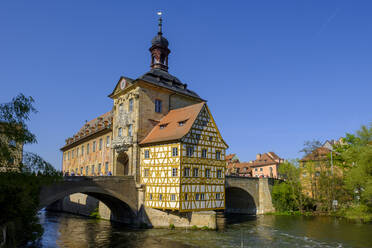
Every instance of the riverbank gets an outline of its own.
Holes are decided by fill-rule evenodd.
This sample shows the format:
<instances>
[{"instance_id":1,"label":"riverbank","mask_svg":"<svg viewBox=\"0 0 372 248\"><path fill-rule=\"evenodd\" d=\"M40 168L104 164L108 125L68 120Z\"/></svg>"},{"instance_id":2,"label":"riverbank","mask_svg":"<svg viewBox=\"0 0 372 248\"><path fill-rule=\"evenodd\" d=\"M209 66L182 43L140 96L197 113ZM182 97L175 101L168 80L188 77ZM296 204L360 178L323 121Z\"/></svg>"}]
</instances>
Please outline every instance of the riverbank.
<instances>
[{"instance_id":1,"label":"riverbank","mask_svg":"<svg viewBox=\"0 0 372 248\"><path fill-rule=\"evenodd\" d=\"M348 208L342 208L336 211L330 212L310 211L279 211L267 213L264 215L286 216L326 216L344 218L350 220L359 221L365 223L367 223L372 222L372 210L366 206L364 205L354 205Z\"/></svg>"}]
</instances>

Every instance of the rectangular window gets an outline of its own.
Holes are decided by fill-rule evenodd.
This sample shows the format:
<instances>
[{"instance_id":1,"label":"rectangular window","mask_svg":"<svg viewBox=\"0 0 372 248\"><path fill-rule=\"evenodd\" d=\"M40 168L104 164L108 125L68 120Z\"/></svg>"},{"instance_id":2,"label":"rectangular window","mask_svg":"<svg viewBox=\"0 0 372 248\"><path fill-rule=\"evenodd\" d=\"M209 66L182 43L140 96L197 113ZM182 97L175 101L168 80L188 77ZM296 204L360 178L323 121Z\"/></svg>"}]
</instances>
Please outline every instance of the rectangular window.
<instances>
[{"instance_id":1,"label":"rectangular window","mask_svg":"<svg viewBox=\"0 0 372 248\"><path fill-rule=\"evenodd\" d=\"M149 177L149 169L144 169L144 177Z\"/></svg>"},{"instance_id":2,"label":"rectangular window","mask_svg":"<svg viewBox=\"0 0 372 248\"><path fill-rule=\"evenodd\" d=\"M70 150L68 153L68 160L70 160Z\"/></svg>"},{"instance_id":3,"label":"rectangular window","mask_svg":"<svg viewBox=\"0 0 372 248\"><path fill-rule=\"evenodd\" d=\"M206 169L205 172L205 176L206 178L210 178L210 169Z\"/></svg>"},{"instance_id":4,"label":"rectangular window","mask_svg":"<svg viewBox=\"0 0 372 248\"><path fill-rule=\"evenodd\" d=\"M122 127L118 128L118 136L121 137L122 135L122 128L120 128Z\"/></svg>"},{"instance_id":5,"label":"rectangular window","mask_svg":"<svg viewBox=\"0 0 372 248\"><path fill-rule=\"evenodd\" d=\"M178 148L177 147L173 147L172 150L172 156L174 157L178 156Z\"/></svg>"},{"instance_id":6,"label":"rectangular window","mask_svg":"<svg viewBox=\"0 0 372 248\"><path fill-rule=\"evenodd\" d=\"M74 151L76 150L72 150L72 156L71 154L73 160L74 157Z\"/></svg>"},{"instance_id":7,"label":"rectangular window","mask_svg":"<svg viewBox=\"0 0 372 248\"><path fill-rule=\"evenodd\" d=\"M189 177L190 175L190 169L191 168L188 167L184 168L184 175L185 177Z\"/></svg>"},{"instance_id":8,"label":"rectangular window","mask_svg":"<svg viewBox=\"0 0 372 248\"><path fill-rule=\"evenodd\" d=\"M220 193L216 193L216 199L219 200L221 199L221 197Z\"/></svg>"},{"instance_id":9,"label":"rectangular window","mask_svg":"<svg viewBox=\"0 0 372 248\"><path fill-rule=\"evenodd\" d=\"M178 176L177 169L178 168L172 168L172 177L177 177Z\"/></svg>"},{"instance_id":10,"label":"rectangular window","mask_svg":"<svg viewBox=\"0 0 372 248\"><path fill-rule=\"evenodd\" d=\"M152 200L152 193L149 194L149 199Z\"/></svg>"},{"instance_id":11,"label":"rectangular window","mask_svg":"<svg viewBox=\"0 0 372 248\"><path fill-rule=\"evenodd\" d=\"M193 168L193 175L194 177L198 177L198 168Z\"/></svg>"},{"instance_id":12,"label":"rectangular window","mask_svg":"<svg viewBox=\"0 0 372 248\"><path fill-rule=\"evenodd\" d=\"M91 170L92 175L94 176L95 174L95 165L92 165Z\"/></svg>"},{"instance_id":13,"label":"rectangular window","mask_svg":"<svg viewBox=\"0 0 372 248\"><path fill-rule=\"evenodd\" d=\"M188 199L188 195L189 194L185 193L185 201L189 200Z\"/></svg>"},{"instance_id":14,"label":"rectangular window","mask_svg":"<svg viewBox=\"0 0 372 248\"><path fill-rule=\"evenodd\" d=\"M263 168L260 168L260 171L263 171Z\"/></svg>"},{"instance_id":15,"label":"rectangular window","mask_svg":"<svg viewBox=\"0 0 372 248\"><path fill-rule=\"evenodd\" d=\"M133 98L129 99L129 107L128 108L129 112L132 112L133 110Z\"/></svg>"},{"instance_id":16,"label":"rectangular window","mask_svg":"<svg viewBox=\"0 0 372 248\"><path fill-rule=\"evenodd\" d=\"M196 201L199 201L200 197L199 193L196 193L195 198Z\"/></svg>"},{"instance_id":17,"label":"rectangular window","mask_svg":"<svg viewBox=\"0 0 372 248\"><path fill-rule=\"evenodd\" d=\"M84 153L84 146L82 146L81 149L81 154L83 157Z\"/></svg>"},{"instance_id":18,"label":"rectangular window","mask_svg":"<svg viewBox=\"0 0 372 248\"><path fill-rule=\"evenodd\" d=\"M222 170L217 170L217 178L222 178Z\"/></svg>"},{"instance_id":19,"label":"rectangular window","mask_svg":"<svg viewBox=\"0 0 372 248\"><path fill-rule=\"evenodd\" d=\"M128 136L131 137L132 136L132 132L133 126L131 123L128 127Z\"/></svg>"},{"instance_id":20,"label":"rectangular window","mask_svg":"<svg viewBox=\"0 0 372 248\"><path fill-rule=\"evenodd\" d=\"M255 171L258 171L257 167L256 169L255 167Z\"/></svg>"},{"instance_id":21,"label":"rectangular window","mask_svg":"<svg viewBox=\"0 0 372 248\"><path fill-rule=\"evenodd\" d=\"M163 124L159 125L160 130L161 129L164 129L168 124Z\"/></svg>"},{"instance_id":22,"label":"rectangular window","mask_svg":"<svg viewBox=\"0 0 372 248\"><path fill-rule=\"evenodd\" d=\"M207 156L207 149L202 149L202 158L206 158Z\"/></svg>"},{"instance_id":23,"label":"rectangular window","mask_svg":"<svg viewBox=\"0 0 372 248\"><path fill-rule=\"evenodd\" d=\"M76 153L76 157L80 156L79 155L79 148L77 148Z\"/></svg>"},{"instance_id":24,"label":"rectangular window","mask_svg":"<svg viewBox=\"0 0 372 248\"><path fill-rule=\"evenodd\" d=\"M105 174L107 175L109 167L108 169L109 166L109 163L107 162L105 162Z\"/></svg>"},{"instance_id":25,"label":"rectangular window","mask_svg":"<svg viewBox=\"0 0 372 248\"><path fill-rule=\"evenodd\" d=\"M162 201L162 194L159 194L159 201Z\"/></svg>"},{"instance_id":26,"label":"rectangular window","mask_svg":"<svg viewBox=\"0 0 372 248\"><path fill-rule=\"evenodd\" d=\"M88 176L89 172L89 166L86 166L86 176Z\"/></svg>"},{"instance_id":27,"label":"rectangular window","mask_svg":"<svg viewBox=\"0 0 372 248\"><path fill-rule=\"evenodd\" d=\"M103 140L104 139L100 138L99 143L99 149L101 152L102 148Z\"/></svg>"},{"instance_id":28,"label":"rectangular window","mask_svg":"<svg viewBox=\"0 0 372 248\"><path fill-rule=\"evenodd\" d=\"M87 154L89 154L90 146L91 145L87 144Z\"/></svg>"},{"instance_id":29,"label":"rectangular window","mask_svg":"<svg viewBox=\"0 0 372 248\"><path fill-rule=\"evenodd\" d=\"M202 193L200 195L200 200L205 200L205 195L206 194Z\"/></svg>"},{"instance_id":30,"label":"rectangular window","mask_svg":"<svg viewBox=\"0 0 372 248\"><path fill-rule=\"evenodd\" d=\"M179 126L184 126L187 120L182 121L178 122Z\"/></svg>"},{"instance_id":31,"label":"rectangular window","mask_svg":"<svg viewBox=\"0 0 372 248\"><path fill-rule=\"evenodd\" d=\"M176 199L176 198L175 194L171 194L171 201L175 201Z\"/></svg>"},{"instance_id":32,"label":"rectangular window","mask_svg":"<svg viewBox=\"0 0 372 248\"><path fill-rule=\"evenodd\" d=\"M220 151L216 151L216 160L220 160L221 158L221 152Z\"/></svg>"},{"instance_id":33,"label":"rectangular window","mask_svg":"<svg viewBox=\"0 0 372 248\"><path fill-rule=\"evenodd\" d=\"M110 136L107 136L106 139L106 147L109 147L110 145Z\"/></svg>"},{"instance_id":34,"label":"rectangular window","mask_svg":"<svg viewBox=\"0 0 372 248\"><path fill-rule=\"evenodd\" d=\"M145 159L149 159L150 155L150 153L149 155L150 150L146 150L145 149L144 154Z\"/></svg>"},{"instance_id":35,"label":"rectangular window","mask_svg":"<svg viewBox=\"0 0 372 248\"><path fill-rule=\"evenodd\" d=\"M158 99L156 99L155 102L155 112L160 113L162 112L162 101Z\"/></svg>"},{"instance_id":36,"label":"rectangular window","mask_svg":"<svg viewBox=\"0 0 372 248\"><path fill-rule=\"evenodd\" d=\"M98 167L97 175L101 175L101 162L100 164L99 162Z\"/></svg>"},{"instance_id":37,"label":"rectangular window","mask_svg":"<svg viewBox=\"0 0 372 248\"><path fill-rule=\"evenodd\" d=\"M188 146L186 149L186 154L188 157L192 157L194 152L194 148L192 146Z\"/></svg>"},{"instance_id":38,"label":"rectangular window","mask_svg":"<svg viewBox=\"0 0 372 248\"><path fill-rule=\"evenodd\" d=\"M84 170L82 166L80 169L80 175L83 176L83 170Z\"/></svg>"},{"instance_id":39,"label":"rectangular window","mask_svg":"<svg viewBox=\"0 0 372 248\"><path fill-rule=\"evenodd\" d=\"M96 141L93 141L92 151L95 152L96 150Z\"/></svg>"},{"instance_id":40,"label":"rectangular window","mask_svg":"<svg viewBox=\"0 0 372 248\"><path fill-rule=\"evenodd\" d=\"M122 112L123 108L123 104L120 104L119 107L119 112Z\"/></svg>"}]
</instances>

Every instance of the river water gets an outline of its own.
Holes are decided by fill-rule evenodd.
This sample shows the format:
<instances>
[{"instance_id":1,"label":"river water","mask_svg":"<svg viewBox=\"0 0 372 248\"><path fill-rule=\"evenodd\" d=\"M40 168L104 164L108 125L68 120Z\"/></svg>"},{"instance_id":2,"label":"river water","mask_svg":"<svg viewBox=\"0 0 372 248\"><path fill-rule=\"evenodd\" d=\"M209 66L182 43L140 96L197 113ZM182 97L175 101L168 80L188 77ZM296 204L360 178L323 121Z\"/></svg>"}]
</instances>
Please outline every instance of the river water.
<instances>
[{"instance_id":1,"label":"river water","mask_svg":"<svg viewBox=\"0 0 372 248\"><path fill-rule=\"evenodd\" d=\"M86 247L118 247L151 248L222 247L228 248L233 247L237 248L244 247L366 247L372 247L372 224L360 224L342 219L330 217L275 216L239 217L240 223L227 224L223 230L215 231L210 231L183 229L170 230L166 229L138 229L128 228L122 225L102 220L94 220L79 216L62 213L49 212L41 211L40 220L45 232L37 247L71 247L75 248Z\"/></svg>"}]
</instances>

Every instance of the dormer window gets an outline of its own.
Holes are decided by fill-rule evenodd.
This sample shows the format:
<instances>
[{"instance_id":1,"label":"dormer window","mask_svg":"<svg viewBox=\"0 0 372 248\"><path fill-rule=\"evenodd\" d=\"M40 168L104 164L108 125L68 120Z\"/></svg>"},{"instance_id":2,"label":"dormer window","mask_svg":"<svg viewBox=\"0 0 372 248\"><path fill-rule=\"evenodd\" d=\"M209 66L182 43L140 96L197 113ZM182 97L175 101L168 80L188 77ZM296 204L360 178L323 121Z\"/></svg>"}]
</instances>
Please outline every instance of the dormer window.
<instances>
[{"instance_id":1,"label":"dormer window","mask_svg":"<svg viewBox=\"0 0 372 248\"><path fill-rule=\"evenodd\" d=\"M168 123L164 124L159 125L160 129L164 129L168 124Z\"/></svg>"},{"instance_id":2,"label":"dormer window","mask_svg":"<svg viewBox=\"0 0 372 248\"><path fill-rule=\"evenodd\" d=\"M179 126L184 126L187 120L182 121L178 122Z\"/></svg>"}]
</instances>

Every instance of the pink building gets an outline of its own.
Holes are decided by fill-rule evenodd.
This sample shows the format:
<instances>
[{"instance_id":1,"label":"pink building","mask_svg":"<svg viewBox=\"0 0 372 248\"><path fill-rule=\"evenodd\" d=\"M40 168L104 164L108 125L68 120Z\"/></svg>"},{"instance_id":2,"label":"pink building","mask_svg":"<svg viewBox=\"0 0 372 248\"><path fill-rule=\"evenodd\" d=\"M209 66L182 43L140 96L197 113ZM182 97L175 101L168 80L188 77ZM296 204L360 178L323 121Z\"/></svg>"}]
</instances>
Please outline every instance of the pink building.
<instances>
[{"instance_id":1,"label":"pink building","mask_svg":"<svg viewBox=\"0 0 372 248\"><path fill-rule=\"evenodd\" d=\"M284 163L284 159L281 158L273 152L266 152L268 153L261 154L257 154L256 156L256 160L250 162L250 166L252 170L252 176L255 177L263 177L278 178L278 170L280 163Z\"/></svg>"}]
</instances>

